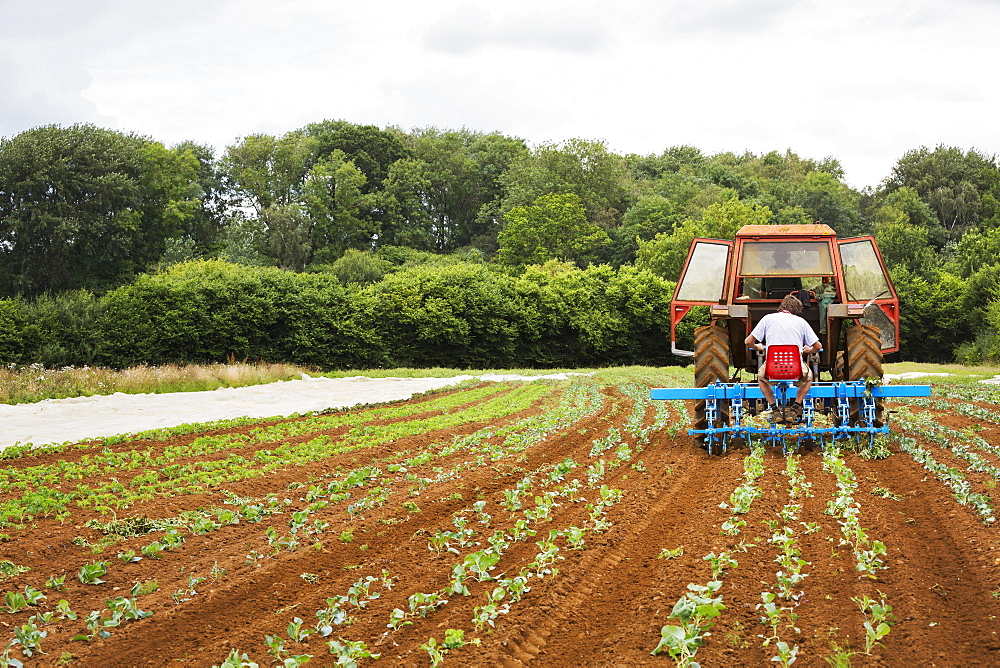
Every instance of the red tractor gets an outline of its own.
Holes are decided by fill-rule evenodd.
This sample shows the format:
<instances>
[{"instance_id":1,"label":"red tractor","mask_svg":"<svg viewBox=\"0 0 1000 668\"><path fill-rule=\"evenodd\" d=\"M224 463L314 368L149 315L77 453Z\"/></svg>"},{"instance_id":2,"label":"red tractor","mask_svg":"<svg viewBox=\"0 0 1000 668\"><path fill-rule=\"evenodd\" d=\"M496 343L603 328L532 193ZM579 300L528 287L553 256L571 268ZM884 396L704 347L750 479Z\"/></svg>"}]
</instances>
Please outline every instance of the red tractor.
<instances>
[{"instance_id":1,"label":"red tractor","mask_svg":"<svg viewBox=\"0 0 1000 668\"><path fill-rule=\"evenodd\" d=\"M838 239L833 229L820 223L807 225L743 226L734 240L694 239L671 303L671 341L674 354L694 358L696 388L736 381L730 378L730 366L756 375L760 361L756 352L746 347L744 340L762 316L775 311L782 298L794 292L804 304L803 314L822 342L822 351L810 359L816 381L824 371L835 382L881 379L883 354L899 350L899 301L873 237ZM718 428L729 424L731 400L722 399L706 414L706 400L696 401L694 433L702 444ZM712 324L695 329L694 351L677 350L676 325L696 306L708 306ZM875 418L867 427L881 427L881 400L877 402ZM857 400L849 420L858 421ZM811 399L824 393L810 392ZM753 392L744 396L753 400ZM834 399L825 399L832 406Z\"/></svg>"}]
</instances>

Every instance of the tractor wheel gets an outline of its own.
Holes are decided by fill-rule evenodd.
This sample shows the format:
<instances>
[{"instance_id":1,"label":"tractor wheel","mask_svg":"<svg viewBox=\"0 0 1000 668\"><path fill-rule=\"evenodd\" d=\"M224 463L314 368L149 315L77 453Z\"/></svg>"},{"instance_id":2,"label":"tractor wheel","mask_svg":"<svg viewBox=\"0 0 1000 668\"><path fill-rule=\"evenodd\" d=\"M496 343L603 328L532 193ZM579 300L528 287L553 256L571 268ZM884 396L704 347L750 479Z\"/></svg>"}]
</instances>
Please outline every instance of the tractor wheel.
<instances>
[{"instance_id":1,"label":"tractor wheel","mask_svg":"<svg viewBox=\"0 0 1000 668\"><path fill-rule=\"evenodd\" d=\"M853 381L871 378L881 379L883 374L882 367L881 336L877 327L865 325L856 325L847 329L846 336L847 347L846 356L846 380ZM881 426L883 409L882 400L876 400L876 426ZM851 423L856 424L859 418L859 412L852 401Z\"/></svg>"},{"instance_id":2,"label":"tractor wheel","mask_svg":"<svg viewBox=\"0 0 1000 668\"><path fill-rule=\"evenodd\" d=\"M715 326L706 326L695 329L695 387L705 387L717 381L727 381L729 377L730 352L728 335L725 329ZM708 429L708 422L705 415L705 400L696 401L694 429ZM723 426L729 423L729 405L723 402L719 406L718 415L715 426ZM696 435L696 440L701 447L705 447L704 435Z\"/></svg>"}]
</instances>

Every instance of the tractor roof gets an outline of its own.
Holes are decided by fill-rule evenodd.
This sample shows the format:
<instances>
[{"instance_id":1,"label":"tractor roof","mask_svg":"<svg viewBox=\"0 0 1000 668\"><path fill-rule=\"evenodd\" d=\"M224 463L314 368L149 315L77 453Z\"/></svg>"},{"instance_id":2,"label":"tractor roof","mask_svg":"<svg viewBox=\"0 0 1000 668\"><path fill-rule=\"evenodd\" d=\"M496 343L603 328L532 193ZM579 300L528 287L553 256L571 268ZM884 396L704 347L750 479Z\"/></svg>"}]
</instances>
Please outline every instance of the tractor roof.
<instances>
[{"instance_id":1,"label":"tractor roof","mask_svg":"<svg viewBox=\"0 0 1000 668\"><path fill-rule=\"evenodd\" d=\"M762 225L744 225L737 233L737 237L765 237L788 236L836 236L836 232L826 224L815 224Z\"/></svg>"}]
</instances>

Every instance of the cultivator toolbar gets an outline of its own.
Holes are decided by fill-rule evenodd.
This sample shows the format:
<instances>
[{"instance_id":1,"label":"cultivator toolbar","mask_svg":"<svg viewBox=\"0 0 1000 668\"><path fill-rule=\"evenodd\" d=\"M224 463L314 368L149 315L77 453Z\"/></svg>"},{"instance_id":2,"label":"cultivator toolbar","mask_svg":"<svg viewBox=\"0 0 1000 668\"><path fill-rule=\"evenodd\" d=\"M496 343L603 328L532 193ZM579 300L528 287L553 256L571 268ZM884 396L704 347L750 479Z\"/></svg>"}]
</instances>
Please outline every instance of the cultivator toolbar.
<instances>
[{"instance_id":1,"label":"cultivator toolbar","mask_svg":"<svg viewBox=\"0 0 1000 668\"><path fill-rule=\"evenodd\" d=\"M785 425L767 419L768 426L757 427L745 425L746 417L756 415L758 401L764 398L757 384L716 382L705 387L652 389L650 395L653 400L692 400L703 402L704 419L698 421L705 427L688 430L704 444L710 454L722 454L735 439L763 441L767 445L781 446L784 454L792 443L796 450L807 443L818 444L821 449L836 440L853 438L862 443L866 440L872 445L876 436L888 433L889 429L882 407L882 399L901 397L930 397L930 385L873 385L863 381L813 382L804 402L801 421L797 424ZM791 381L772 382L776 401L780 405L787 405L797 390ZM819 415L827 416L830 426L820 425Z\"/></svg>"}]
</instances>

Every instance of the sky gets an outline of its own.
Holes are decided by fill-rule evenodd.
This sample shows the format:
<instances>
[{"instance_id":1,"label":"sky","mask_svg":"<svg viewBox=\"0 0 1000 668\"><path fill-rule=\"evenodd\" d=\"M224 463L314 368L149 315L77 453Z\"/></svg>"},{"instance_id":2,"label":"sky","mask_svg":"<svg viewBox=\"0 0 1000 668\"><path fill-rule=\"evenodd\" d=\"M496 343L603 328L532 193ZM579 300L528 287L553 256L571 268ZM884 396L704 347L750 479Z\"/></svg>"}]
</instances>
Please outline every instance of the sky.
<instances>
[{"instance_id":1,"label":"sky","mask_svg":"<svg viewBox=\"0 0 1000 668\"><path fill-rule=\"evenodd\" d=\"M670 146L692 145L706 153L792 151L805 158L839 160L851 187L877 187L906 151L943 144L993 155L1000 152L999 89L992 74L1000 60L1000 0L503 0L280 0L0 0L0 137L10 137L39 125L87 123L148 136L169 146L188 139L215 147L217 157L242 136L259 133L280 134L330 118L377 126L459 128L518 136L533 145L576 138L603 140L616 153L658 154Z\"/></svg>"}]
</instances>

